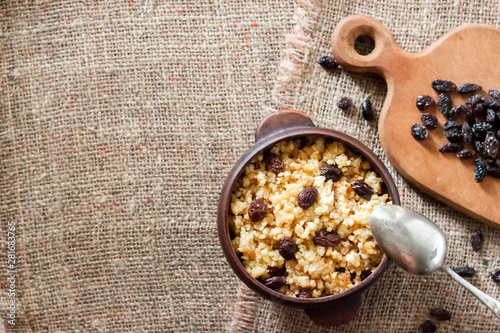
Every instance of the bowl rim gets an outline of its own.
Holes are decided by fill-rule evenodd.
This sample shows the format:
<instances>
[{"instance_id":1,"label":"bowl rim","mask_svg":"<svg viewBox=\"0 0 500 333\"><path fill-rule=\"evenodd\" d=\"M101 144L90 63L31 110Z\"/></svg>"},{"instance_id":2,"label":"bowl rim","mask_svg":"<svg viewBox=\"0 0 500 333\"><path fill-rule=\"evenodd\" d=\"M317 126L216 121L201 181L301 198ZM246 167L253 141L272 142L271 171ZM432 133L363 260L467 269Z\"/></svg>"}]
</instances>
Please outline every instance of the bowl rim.
<instances>
[{"instance_id":1,"label":"bowl rim","mask_svg":"<svg viewBox=\"0 0 500 333\"><path fill-rule=\"evenodd\" d=\"M387 269L392 261L384 254L381 262L369 276L359 284L354 287L340 293L316 298L299 298L286 295L267 287L249 274L232 248L228 221L232 189L249 161L257 154L281 141L295 139L300 137L311 136L323 137L344 143L348 148L361 155L370 162L371 167L380 175L386 185L392 204L400 205L399 193L393 178L385 165L373 151L361 142L350 135L337 131L319 127L303 126L283 130L275 134L266 137L258 141L247 150L235 164L229 173L226 179L220 194L217 216L217 225L219 240L227 262L241 281L261 296L274 302L291 306L304 308L321 306L358 293L363 291L374 283Z\"/></svg>"}]
</instances>

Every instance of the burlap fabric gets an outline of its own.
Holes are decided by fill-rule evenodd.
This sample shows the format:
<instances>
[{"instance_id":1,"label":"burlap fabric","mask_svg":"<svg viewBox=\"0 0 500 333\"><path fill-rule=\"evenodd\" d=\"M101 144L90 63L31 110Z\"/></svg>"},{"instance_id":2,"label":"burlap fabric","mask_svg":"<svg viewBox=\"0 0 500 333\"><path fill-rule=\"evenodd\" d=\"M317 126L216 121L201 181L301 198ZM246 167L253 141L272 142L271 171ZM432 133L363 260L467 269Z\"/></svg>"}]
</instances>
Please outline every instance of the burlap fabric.
<instances>
[{"instance_id":1,"label":"burlap fabric","mask_svg":"<svg viewBox=\"0 0 500 333\"><path fill-rule=\"evenodd\" d=\"M299 1L295 16L296 25L292 34L288 37L289 42L273 94L278 109L291 108L305 111L320 126L342 131L355 136L371 148L388 163L377 139L376 121L366 123L359 112L361 102L369 95L375 107L379 111L384 101L386 88L384 81L373 75L353 74L340 70L329 74L316 63L322 55L331 55L330 37L336 23L345 16L356 14L370 15L380 20L393 32L398 43L406 50L412 52L422 50L453 27L465 23L484 23L498 26L500 22L498 2L488 1L473 2L457 1ZM339 328L326 329L313 325L303 311L281 307L258 297L245 287L241 287L238 302L234 305L233 332L420 332L419 326L428 318L429 308L440 307L448 309L452 314L452 321L439 323L438 332L500 332L500 323L482 305L443 273L439 272L427 277L414 277L393 266L378 284L368 291L365 305L360 315L353 321ZM500 265L500 232L485 226L421 193L405 183L399 175L392 171L400 192L403 205L414 209L432 218L446 233L449 243L448 263L452 266L468 265L476 268L477 274L471 282L492 296L500 299L500 287L489 278L488 272ZM474 253L469 243L469 234L476 229L482 229L486 237L485 247L478 253ZM341 96L352 96L356 108L344 114L335 105Z\"/></svg>"},{"instance_id":2,"label":"burlap fabric","mask_svg":"<svg viewBox=\"0 0 500 333\"><path fill-rule=\"evenodd\" d=\"M293 28L294 3L279 1L223 1L98 1L0 1L1 149L0 318L0 331L27 332L222 332L228 327L239 284L224 260L216 234L216 208L223 181L235 161L251 145L253 129L267 111L287 33ZM6 236L9 221L17 221L17 323L14 329L7 322L8 294Z\"/></svg>"},{"instance_id":3,"label":"burlap fabric","mask_svg":"<svg viewBox=\"0 0 500 333\"><path fill-rule=\"evenodd\" d=\"M351 95L358 105L365 95L371 94L377 108L382 106L384 83L376 77L344 73L328 74L315 65L318 56L329 53L328 36L339 18L354 12L374 15L386 23L406 50L418 50L458 23L471 21L497 24L498 8L483 2L430 4L426 2L302 3L295 9L295 4L278 1L176 1L83 2L73 1L3 1L0 5L1 141L0 332L218 332L226 330L266 332L319 332L300 311L275 306L240 288L240 284L225 262L216 238L215 217L218 194L225 176L239 156L251 145L256 124L271 110L292 106L308 113L321 126L346 130L372 147L382 156L374 125L367 126L356 113L339 114L334 104L339 96ZM369 293L365 310L356 321L334 331L414 331L430 306L445 306L454 313L454 320L439 330L491 332L500 328L480 305L442 275L414 279L393 268L380 284ZM453 266L467 262L480 272L472 282L498 298L498 289L485 274L499 264L499 232L483 226L410 189L398 178L405 204L433 217L447 232L452 250L449 259ZM6 237L9 221L17 222L16 327L7 324L8 288ZM468 232L480 226L487 236L485 248L477 255L467 245ZM287 47L284 37L295 26L291 19L295 10L297 29ZM275 86L277 70L284 49L288 50Z\"/></svg>"}]
</instances>

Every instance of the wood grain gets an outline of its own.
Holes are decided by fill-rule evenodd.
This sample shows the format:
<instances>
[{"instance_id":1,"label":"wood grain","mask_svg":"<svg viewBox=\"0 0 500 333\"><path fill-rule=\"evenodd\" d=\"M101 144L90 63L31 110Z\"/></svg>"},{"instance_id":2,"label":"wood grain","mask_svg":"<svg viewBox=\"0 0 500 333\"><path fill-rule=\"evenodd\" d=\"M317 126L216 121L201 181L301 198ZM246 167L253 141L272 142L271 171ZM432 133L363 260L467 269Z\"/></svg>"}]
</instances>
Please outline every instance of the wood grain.
<instances>
[{"instance_id":1,"label":"wood grain","mask_svg":"<svg viewBox=\"0 0 500 333\"><path fill-rule=\"evenodd\" d=\"M451 80L458 85L465 83L476 83L483 86L482 95L487 95L487 89L500 89L500 30L494 27L482 25L464 25L450 31L425 50L418 53L408 53L401 49L392 35L384 25L371 17L355 15L343 19L334 30L332 37L333 54L338 63L347 70L358 72L374 72L384 77L387 83L387 95L378 123L381 143L393 167L409 182L420 190L476 219L500 228L500 180L488 176L482 183L477 184L474 179L474 160L460 160L453 153L443 154L438 151L441 145L447 142L442 126L446 120L434 105L425 111L437 115L439 122L438 129L430 130L428 139L418 142L412 137L410 129L413 124L420 123L420 112L415 106L417 95L431 95L436 101L438 94L431 87L431 82L435 79ZM364 57L354 50L354 40L361 35L367 35L375 40L375 49ZM454 106L462 103L471 94L461 95L455 92L451 94Z\"/></svg>"}]
</instances>

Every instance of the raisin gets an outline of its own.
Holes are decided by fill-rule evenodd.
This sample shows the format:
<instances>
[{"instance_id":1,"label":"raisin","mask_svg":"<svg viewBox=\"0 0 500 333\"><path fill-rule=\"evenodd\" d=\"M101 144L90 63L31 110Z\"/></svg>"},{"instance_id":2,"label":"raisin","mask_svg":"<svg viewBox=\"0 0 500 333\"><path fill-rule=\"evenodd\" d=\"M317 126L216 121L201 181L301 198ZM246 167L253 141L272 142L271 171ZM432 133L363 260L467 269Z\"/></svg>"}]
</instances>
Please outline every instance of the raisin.
<instances>
[{"instance_id":1,"label":"raisin","mask_svg":"<svg viewBox=\"0 0 500 333\"><path fill-rule=\"evenodd\" d=\"M433 89L439 92L448 92L453 91L457 89L457 87L453 82L445 80L441 80L437 79L438 80L434 80L431 85Z\"/></svg>"},{"instance_id":2,"label":"raisin","mask_svg":"<svg viewBox=\"0 0 500 333\"><path fill-rule=\"evenodd\" d=\"M272 172L276 174L283 172L285 168L280 156L276 154L272 153L266 153L264 157L266 168L267 170Z\"/></svg>"},{"instance_id":3,"label":"raisin","mask_svg":"<svg viewBox=\"0 0 500 333\"><path fill-rule=\"evenodd\" d=\"M274 276L264 280L264 285L269 288L274 289L278 289L282 287L286 284L286 277L284 276Z\"/></svg>"},{"instance_id":4,"label":"raisin","mask_svg":"<svg viewBox=\"0 0 500 333\"><path fill-rule=\"evenodd\" d=\"M478 183L482 182L487 174L487 171L485 161L479 158L477 159L476 160L474 173L475 175L475 179L476 183Z\"/></svg>"},{"instance_id":5,"label":"raisin","mask_svg":"<svg viewBox=\"0 0 500 333\"><path fill-rule=\"evenodd\" d=\"M428 132L424 126L418 124L414 124L411 128L411 133L414 138L418 141L420 141L425 140L428 136Z\"/></svg>"},{"instance_id":6,"label":"raisin","mask_svg":"<svg viewBox=\"0 0 500 333\"><path fill-rule=\"evenodd\" d=\"M295 258L295 254L298 250L298 247L292 239L288 237L284 237L279 240L279 245L278 249L280 254L284 259L289 260L293 259Z\"/></svg>"},{"instance_id":7,"label":"raisin","mask_svg":"<svg viewBox=\"0 0 500 333\"><path fill-rule=\"evenodd\" d=\"M335 231L329 232L325 229L324 229L317 232L313 239L313 241L316 246L331 247L335 247L339 245L341 241L340 237Z\"/></svg>"},{"instance_id":8,"label":"raisin","mask_svg":"<svg viewBox=\"0 0 500 333\"><path fill-rule=\"evenodd\" d=\"M370 100L368 99L366 99L362 104L361 106L362 110L362 115L365 120L369 121L374 119L374 112L372 108L372 104Z\"/></svg>"},{"instance_id":9,"label":"raisin","mask_svg":"<svg viewBox=\"0 0 500 333\"><path fill-rule=\"evenodd\" d=\"M473 113L476 116L482 115L484 110L484 104L485 100L478 94L477 94L470 97L465 100L465 104Z\"/></svg>"},{"instance_id":10,"label":"raisin","mask_svg":"<svg viewBox=\"0 0 500 333\"><path fill-rule=\"evenodd\" d=\"M495 178L500 178L500 168L488 165L487 166L487 174Z\"/></svg>"},{"instance_id":11,"label":"raisin","mask_svg":"<svg viewBox=\"0 0 500 333\"><path fill-rule=\"evenodd\" d=\"M470 124L468 123L464 123L462 126L462 136L465 143L470 144L472 143L472 129Z\"/></svg>"},{"instance_id":12,"label":"raisin","mask_svg":"<svg viewBox=\"0 0 500 333\"><path fill-rule=\"evenodd\" d=\"M308 289L306 289L302 290L298 295L298 298L312 298L312 291Z\"/></svg>"},{"instance_id":13,"label":"raisin","mask_svg":"<svg viewBox=\"0 0 500 333\"><path fill-rule=\"evenodd\" d=\"M475 230L477 231L472 232L470 236L470 242L472 247L475 252L479 252L482 249L484 241L484 237L482 231L480 230Z\"/></svg>"},{"instance_id":14,"label":"raisin","mask_svg":"<svg viewBox=\"0 0 500 333\"><path fill-rule=\"evenodd\" d=\"M366 270L362 272L360 276L361 280L362 281L363 281L367 278L372 274L372 271L370 270Z\"/></svg>"},{"instance_id":15,"label":"raisin","mask_svg":"<svg viewBox=\"0 0 500 333\"><path fill-rule=\"evenodd\" d=\"M337 103L337 105L341 110L345 111L349 109L350 106L351 108L352 103L352 99L348 97L341 97Z\"/></svg>"},{"instance_id":16,"label":"raisin","mask_svg":"<svg viewBox=\"0 0 500 333\"><path fill-rule=\"evenodd\" d=\"M462 277L473 277L475 274L476 273L474 268L467 266L461 266L463 267L458 267L453 269L453 271Z\"/></svg>"},{"instance_id":17,"label":"raisin","mask_svg":"<svg viewBox=\"0 0 500 333\"><path fill-rule=\"evenodd\" d=\"M454 142L457 143L462 141L462 133L461 129L456 127L453 127L445 131L445 136L450 142Z\"/></svg>"},{"instance_id":18,"label":"raisin","mask_svg":"<svg viewBox=\"0 0 500 333\"><path fill-rule=\"evenodd\" d=\"M500 101L499 99L490 97L484 100L484 107L486 108L490 108L496 110L500 109Z\"/></svg>"},{"instance_id":19,"label":"raisin","mask_svg":"<svg viewBox=\"0 0 500 333\"><path fill-rule=\"evenodd\" d=\"M275 267L268 267L268 272L270 276L287 276L286 268L285 266L281 268Z\"/></svg>"},{"instance_id":20,"label":"raisin","mask_svg":"<svg viewBox=\"0 0 500 333\"><path fill-rule=\"evenodd\" d=\"M462 126L456 121L453 121L449 120L444 123L443 128L444 130L448 130L452 128L458 128Z\"/></svg>"},{"instance_id":21,"label":"raisin","mask_svg":"<svg viewBox=\"0 0 500 333\"><path fill-rule=\"evenodd\" d=\"M440 112L446 115L447 114L450 112L452 103L451 99L449 95L445 93L440 93L437 100L437 107Z\"/></svg>"},{"instance_id":22,"label":"raisin","mask_svg":"<svg viewBox=\"0 0 500 333\"><path fill-rule=\"evenodd\" d=\"M418 96L417 99L416 105L419 110L422 111L426 108L434 104L434 100L431 96L425 95L421 96Z\"/></svg>"},{"instance_id":23,"label":"raisin","mask_svg":"<svg viewBox=\"0 0 500 333\"><path fill-rule=\"evenodd\" d=\"M329 70L335 70L338 66L338 65L334 58L329 56L323 56L318 60L318 64L322 66L324 69Z\"/></svg>"},{"instance_id":24,"label":"raisin","mask_svg":"<svg viewBox=\"0 0 500 333\"><path fill-rule=\"evenodd\" d=\"M342 273L344 273L346 271L344 267L339 267L339 268L335 270Z\"/></svg>"},{"instance_id":25,"label":"raisin","mask_svg":"<svg viewBox=\"0 0 500 333\"><path fill-rule=\"evenodd\" d=\"M361 180L355 180L351 185L355 193L360 197L366 200L371 200L371 196L375 193L372 187L365 182Z\"/></svg>"},{"instance_id":26,"label":"raisin","mask_svg":"<svg viewBox=\"0 0 500 333\"><path fill-rule=\"evenodd\" d=\"M333 165L327 164L320 169L320 175L324 176L327 180L333 180L331 181L336 182L340 180L343 175L343 174L342 170L338 167Z\"/></svg>"},{"instance_id":27,"label":"raisin","mask_svg":"<svg viewBox=\"0 0 500 333\"><path fill-rule=\"evenodd\" d=\"M450 111L443 113L444 117L449 120L453 120L457 119L458 113L459 115L460 108L457 106L450 108Z\"/></svg>"},{"instance_id":28,"label":"raisin","mask_svg":"<svg viewBox=\"0 0 500 333\"><path fill-rule=\"evenodd\" d=\"M493 161L495 160L498 153L499 144L498 140L493 132L489 131L491 132L487 132L485 141L484 142L485 156L488 160Z\"/></svg>"},{"instance_id":29,"label":"raisin","mask_svg":"<svg viewBox=\"0 0 500 333\"><path fill-rule=\"evenodd\" d=\"M422 113L421 116L421 120L423 125L430 129L434 129L436 128L438 124L438 120L437 119L434 115L427 113Z\"/></svg>"},{"instance_id":30,"label":"raisin","mask_svg":"<svg viewBox=\"0 0 500 333\"><path fill-rule=\"evenodd\" d=\"M465 149L460 151L455 155L459 158L463 159L467 159L473 157L475 155L475 151L470 149Z\"/></svg>"},{"instance_id":31,"label":"raisin","mask_svg":"<svg viewBox=\"0 0 500 333\"><path fill-rule=\"evenodd\" d=\"M473 136L476 140L483 141L485 138L488 131L492 130L492 125L488 123L484 122L477 122L472 126L472 130Z\"/></svg>"},{"instance_id":32,"label":"raisin","mask_svg":"<svg viewBox=\"0 0 500 333\"><path fill-rule=\"evenodd\" d=\"M490 271L490 275L494 282L500 282L500 269L498 268L496 269L491 272Z\"/></svg>"},{"instance_id":33,"label":"raisin","mask_svg":"<svg viewBox=\"0 0 500 333\"><path fill-rule=\"evenodd\" d=\"M488 95L493 98L496 99L500 100L500 92L497 90L492 90L494 89L490 90L489 89Z\"/></svg>"},{"instance_id":34,"label":"raisin","mask_svg":"<svg viewBox=\"0 0 500 333\"><path fill-rule=\"evenodd\" d=\"M448 142L441 146L439 150L440 152L445 153L447 152L456 153L462 150L463 148L463 144L459 143L452 142Z\"/></svg>"},{"instance_id":35,"label":"raisin","mask_svg":"<svg viewBox=\"0 0 500 333\"><path fill-rule=\"evenodd\" d=\"M437 328L436 324L432 321L430 320L426 320L421 326L421 333L435 333Z\"/></svg>"},{"instance_id":36,"label":"raisin","mask_svg":"<svg viewBox=\"0 0 500 333\"><path fill-rule=\"evenodd\" d=\"M496 135L499 140L500 138L500 129L498 129ZM499 118L500 120L500 117Z\"/></svg>"},{"instance_id":37,"label":"raisin","mask_svg":"<svg viewBox=\"0 0 500 333\"><path fill-rule=\"evenodd\" d=\"M484 146L483 142L477 141L475 141L474 144L475 148L479 155L483 156L485 152L484 147Z\"/></svg>"},{"instance_id":38,"label":"raisin","mask_svg":"<svg viewBox=\"0 0 500 333\"><path fill-rule=\"evenodd\" d=\"M467 84L462 84L458 89L458 93L462 94L467 93L476 92L482 90L482 86L478 85L479 84L465 83Z\"/></svg>"},{"instance_id":39,"label":"raisin","mask_svg":"<svg viewBox=\"0 0 500 333\"><path fill-rule=\"evenodd\" d=\"M298 194L297 198L297 202L299 206L303 209L307 209L311 207L316 201L318 197L318 193L317 189L312 186L310 186L305 188Z\"/></svg>"},{"instance_id":40,"label":"raisin","mask_svg":"<svg viewBox=\"0 0 500 333\"><path fill-rule=\"evenodd\" d=\"M488 123L494 123L496 119L496 114L497 114L495 110L491 109L487 109L486 112L486 116L485 121Z\"/></svg>"},{"instance_id":41,"label":"raisin","mask_svg":"<svg viewBox=\"0 0 500 333\"><path fill-rule=\"evenodd\" d=\"M451 313L445 309L441 308L432 308L434 309L430 309L430 316L436 320L441 321L447 321L451 319Z\"/></svg>"},{"instance_id":42,"label":"raisin","mask_svg":"<svg viewBox=\"0 0 500 333\"><path fill-rule=\"evenodd\" d=\"M264 198L260 198L255 200L251 203L249 207L248 212L249 217L252 222L257 222L262 220L267 214L267 206L266 202Z\"/></svg>"},{"instance_id":43,"label":"raisin","mask_svg":"<svg viewBox=\"0 0 500 333\"><path fill-rule=\"evenodd\" d=\"M356 276L357 276L355 272L351 272L350 274L350 278L353 282L355 280Z\"/></svg>"}]
</instances>

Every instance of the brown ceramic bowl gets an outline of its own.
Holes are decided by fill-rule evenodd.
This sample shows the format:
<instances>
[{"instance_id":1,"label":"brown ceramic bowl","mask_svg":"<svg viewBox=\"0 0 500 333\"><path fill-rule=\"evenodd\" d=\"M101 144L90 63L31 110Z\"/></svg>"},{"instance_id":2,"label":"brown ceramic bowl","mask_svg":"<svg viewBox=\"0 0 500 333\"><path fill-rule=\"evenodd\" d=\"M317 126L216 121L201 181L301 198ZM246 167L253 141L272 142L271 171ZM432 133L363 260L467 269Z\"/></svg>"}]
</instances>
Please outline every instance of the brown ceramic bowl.
<instances>
[{"instance_id":1,"label":"brown ceramic bowl","mask_svg":"<svg viewBox=\"0 0 500 333\"><path fill-rule=\"evenodd\" d=\"M316 127L311 120L303 112L288 110L272 114L263 120L256 130L255 136L256 142L238 161L229 174L221 191L218 209L217 225L220 243L229 264L236 274L248 287L261 296L276 303L293 307L303 308L309 317L317 324L328 326L340 325L354 318L362 308L365 290L381 277L390 265L390 260L385 254L381 262L371 275L358 285L342 293L316 298L299 298L288 296L265 286L247 272L231 245L231 240L228 223L231 196L233 188L246 166L255 155L280 141L308 136L322 137L343 142L348 148L361 155L371 163L372 169L378 173L386 184L388 192L393 204L400 205L400 200L396 186L390 174L381 160L367 147L357 140L345 134L335 131Z\"/></svg>"}]
</instances>

